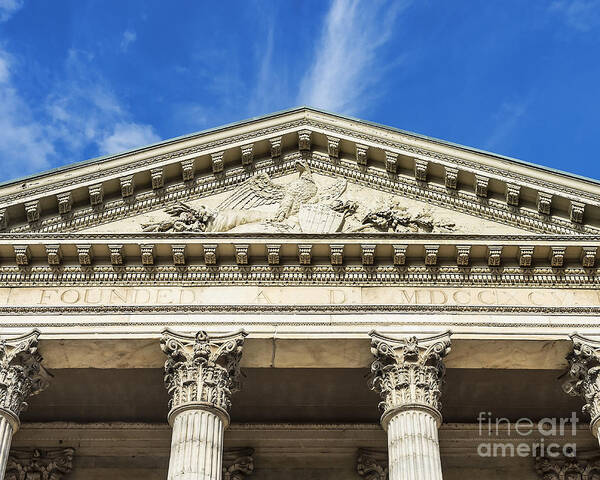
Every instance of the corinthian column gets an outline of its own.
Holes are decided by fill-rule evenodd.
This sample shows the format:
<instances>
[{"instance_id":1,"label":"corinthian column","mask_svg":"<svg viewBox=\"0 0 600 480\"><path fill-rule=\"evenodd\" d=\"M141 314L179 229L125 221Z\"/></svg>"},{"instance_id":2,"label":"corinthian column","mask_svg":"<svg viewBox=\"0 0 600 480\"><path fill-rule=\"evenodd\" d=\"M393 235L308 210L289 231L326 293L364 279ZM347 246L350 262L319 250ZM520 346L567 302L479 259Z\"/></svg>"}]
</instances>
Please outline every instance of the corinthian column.
<instances>
[{"instance_id":1,"label":"corinthian column","mask_svg":"<svg viewBox=\"0 0 600 480\"><path fill-rule=\"evenodd\" d=\"M439 448L438 429L442 421L440 397L445 368L442 360L450 352L450 334L446 333L434 337L419 339L415 337L398 339L389 338L371 331L371 350L375 357L371 367L371 387L379 393L383 400L379 405L382 412L381 423L388 437L389 480L442 480L442 473Z\"/></svg>"},{"instance_id":2,"label":"corinthian column","mask_svg":"<svg viewBox=\"0 0 600 480\"><path fill-rule=\"evenodd\" d=\"M573 344L573 350L568 354L566 358L569 364L568 378L563 384L563 390L568 394L574 396L580 396L584 401L583 412L589 414L591 418L590 423L590 427L594 436L598 437L598 433L600 425L600 341L586 338L576 334L571 336Z\"/></svg>"},{"instance_id":3,"label":"corinthian column","mask_svg":"<svg viewBox=\"0 0 600 480\"><path fill-rule=\"evenodd\" d=\"M0 340L0 479L4 479L13 434L17 431L20 425L20 413L27 408L26 400L32 395L39 393L48 386L47 378L41 368L42 357L37 351L39 332L35 330L30 333L19 337Z\"/></svg>"},{"instance_id":4,"label":"corinthian column","mask_svg":"<svg viewBox=\"0 0 600 480\"><path fill-rule=\"evenodd\" d=\"M173 429L168 476L168 480L221 480L222 474L224 429L229 425L230 396L239 389L239 362L241 358L244 339L247 334L243 330L230 335L209 337L206 332L199 332L194 336L182 335L166 330L161 341L161 347L168 357L165 366L165 385L170 396L168 420Z\"/></svg>"}]
</instances>

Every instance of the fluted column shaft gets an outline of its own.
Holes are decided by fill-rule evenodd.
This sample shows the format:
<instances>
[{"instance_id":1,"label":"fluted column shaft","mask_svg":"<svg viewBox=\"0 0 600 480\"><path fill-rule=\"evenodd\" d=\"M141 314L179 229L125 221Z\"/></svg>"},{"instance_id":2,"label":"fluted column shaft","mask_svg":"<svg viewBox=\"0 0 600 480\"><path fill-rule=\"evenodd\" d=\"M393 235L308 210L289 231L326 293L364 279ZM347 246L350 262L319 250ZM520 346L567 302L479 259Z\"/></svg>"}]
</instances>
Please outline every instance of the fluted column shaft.
<instances>
[{"instance_id":1,"label":"fluted column shaft","mask_svg":"<svg viewBox=\"0 0 600 480\"><path fill-rule=\"evenodd\" d=\"M181 412L174 418L171 446L171 455L169 465L168 480L219 480L222 475L222 468L224 425L222 419L216 414L205 410L195 409Z\"/></svg>"},{"instance_id":2,"label":"fluted column shaft","mask_svg":"<svg viewBox=\"0 0 600 480\"><path fill-rule=\"evenodd\" d=\"M372 343L371 349L375 359L371 367L371 385L382 397L380 407L383 412L381 423L388 437L389 480L442 480L442 473L438 435L438 429L442 421L440 396L445 371L443 359L450 351L450 337L449 333L423 339L414 337L398 339L383 336L371 331Z\"/></svg>"},{"instance_id":3,"label":"fluted column shaft","mask_svg":"<svg viewBox=\"0 0 600 480\"><path fill-rule=\"evenodd\" d=\"M442 473L439 446L437 420L431 413L418 410L406 410L398 413L391 418L387 426L389 467L389 479L416 480L442 480Z\"/></svg>"},{"instance_id":4,"label":"fluted column shaft","mask_svg":"<svg viewBox=\"0 0 600 480\"><path fill-rule=\"evenodd\" d=\"M244 338L246 333L242 331L226 336L210 337L204 332L199 332L194 336L178 334L167 330L163 335L161 347L168 357L165 366L165 385L171 397L170 404L169 422L173 428L168 476L168 480L221 480L223 473L223 443L224 431L229 423L229 410L231 406L231 394L239 389L239 366Z\"/></svg>"},{"instance_id":5,"label":"fluted column shaft","mask_svg":"<svg viewBox=\"0 0 600 480\"><path fill-rule=\"evenodd\" d=\"M14 433L12 424L6 417L0 414L0 479L4 479L7 464L10 451L11 444L13 433Z\"/></svg>"}]
</instances>

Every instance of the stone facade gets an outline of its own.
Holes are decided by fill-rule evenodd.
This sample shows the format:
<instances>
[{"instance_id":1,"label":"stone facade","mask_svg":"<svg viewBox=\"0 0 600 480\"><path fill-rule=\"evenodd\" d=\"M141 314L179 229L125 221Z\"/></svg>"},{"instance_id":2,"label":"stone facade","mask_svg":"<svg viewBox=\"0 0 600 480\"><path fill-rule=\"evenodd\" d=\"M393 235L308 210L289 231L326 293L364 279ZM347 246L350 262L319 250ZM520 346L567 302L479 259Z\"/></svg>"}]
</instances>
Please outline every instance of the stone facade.
<instances>
[{"instance_id":1,"label":"stone facade","mask_svg":"<svg viewBox=\"0 0 600 480\"><path fill-rule=\"evenodd\" d=\"M240 480L364 478L370 480L446 479L597 479L600 405L600 358L598 246L600 239L600 184L483 152L306 108L300 108L51 172L0 187L0 476L13 480L105 479Z\"/></svg>"}]
</instances>

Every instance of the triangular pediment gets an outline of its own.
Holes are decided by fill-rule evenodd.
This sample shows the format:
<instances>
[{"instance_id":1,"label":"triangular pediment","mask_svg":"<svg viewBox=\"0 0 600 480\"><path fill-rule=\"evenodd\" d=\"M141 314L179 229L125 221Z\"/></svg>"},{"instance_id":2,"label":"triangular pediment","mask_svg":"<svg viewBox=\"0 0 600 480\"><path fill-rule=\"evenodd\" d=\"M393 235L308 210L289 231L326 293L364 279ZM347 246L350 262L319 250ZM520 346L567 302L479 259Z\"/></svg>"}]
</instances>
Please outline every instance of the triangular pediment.
<instances>
[{"instance_id":1,"label":"triangular pediment","mask_svg":"<svg viewBox=\"0 0 600 480\"><path fill-rule=\"evenodd\" d=\"M184 202L85 229L81 233L146 232L221 232L254 234L259 233L359 233L394 232L403 234L418 233L445 233L503 235L527 234L527 230L476 217L472 215L412 198L377 189L321 173L311 173L310 185L315 187L315 195L308 201L297 205L297 211L284 199L275 198L264 204L246 189L244 183L226 191ZM271 181L278 191L293 190L298 185L299 177L298 172L275 178Z\"/></svg>"},{"instance_id":2,"label":"triangular pediment","mask_svg":"<svg viewBox=\"0 0 600 480\"><path fill-rule=\"evenodd\" d=\"M600 233L600 186L596 182L398 130L306 108L300 108L176 139L132 151L59 169L0 187L0 224L6 232L23 233L115 232L138 233L157 224L156 231L204 231L308 233L363 232L505 234L535 233L576 235ZM189 215L203 216L218 218L201 227L196 218L189 220ZM185 220L169 227L179 216ZM306 171L297 171L302 163Z\"/></svg>"}]
</instances>

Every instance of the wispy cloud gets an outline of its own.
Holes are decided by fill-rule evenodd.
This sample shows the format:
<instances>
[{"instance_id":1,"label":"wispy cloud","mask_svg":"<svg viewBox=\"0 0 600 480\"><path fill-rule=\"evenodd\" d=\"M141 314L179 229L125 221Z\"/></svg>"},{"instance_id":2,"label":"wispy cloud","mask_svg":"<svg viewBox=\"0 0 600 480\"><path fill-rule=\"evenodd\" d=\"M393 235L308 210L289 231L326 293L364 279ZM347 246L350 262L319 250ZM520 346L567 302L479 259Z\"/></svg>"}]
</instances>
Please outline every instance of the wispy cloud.
<instances>
[{"instance_id":1,"label":"wispy cloud","mask_svg":"<svg viewBox=\"0 0 600 480\"><path fill-rule=\"evenodd\" d=\"M3 174L7 176L21 176L32 171L44 169L49 166L49 156L54 154L54 146L46 137L44 127L37 123L31 110L18 91L12 81L12 60L6 51L0 50L0 155Z\"/></svg>"},{"instance_id":2,"label":"wispy cloud","mask_svg":"<svg viewBox=\"0 0 600 480\"><path fill-rule=\"evenodd\" d=\"M260 61L255 84L249 100L249 108L250 112L263 112L268 111L273 100L281 96L273 91L274 89L281 90L281 79L273 83L274 73L273 57L274 43L274 30L273 25L269 25L264 42L261 46L259 54L261 59Z\"/></svg>"},{"instance_id":3,"label":"wispy cloud","mask_svg":"<svg viewBox=\"0 0 600 480\"><path fill-rule=\"evenodd\" d=\"M55 142L63 144L70 152L77 152L89 146L95 146L97 153L105 154L114 153L160 140L152 126L134 122L130 112L103 78L93 67L93 56L84 51L70 50L66 64L65 79L53 88L53 93L47 98L46 109L49 114L48 130ZM123 132L119 134L118 128L124 128Z\"/></svg>"},{"instance_id":4,"label":"wispy cloud","mask_svg":"<svg viewBox=\"0 0 600 480\"><path fill-rule=\"evenodd\" d=\"M23 0L0 0L0 22L6 21L23 6Z\"/></svg>"},{"instance_id":5,"label":"wispy cloud","mask_svg":"<svg viewBox=\"0 0 600 480\"><path fill-rule=\"evenodd\" d=\"M489 150L502 149L506 150L505 144L518 126L520 122L527 112L529 107L530 99L522 101L511 101L505 102L501 105L499 111L493 116L496 124L484 144L484 148Z\"/></svg>"},{"instance_id":6,"label":"wispy cloud","mask_svg":"<svg viewBox=\"0 0 600 480\"><path fill-rule=\"evenodd\" d=\"M563 15L566 23L569 27L582 32L586 32L591 30L596 27L600 26L600 0L556 0L551 3L550 7L550 11Z\"/></svg>"},{"instance_id":7,"label":"wispy cloud","mask_svg":"<svg viewBox=\"0 0 600 480\"><path fill-rule=\"evenodd\" d=\"M153 143L157 142L161 140L150 125L143 125L135 123L118 123L114 125L112 133L100 140L99 145L101 154L108 154L127 150L136 147L144 146Z\"/></svg>"},{"instance_id":8,"label":"wispy cloud","mask_svg":"<svg viewBox=\"0 0 600 480\"><path fill-rule=\"evenodd\" d=\"M137 37L137 36L136 32L128 29L123 33L120 46L121 50L121 51L126 52L129 46L136 41Z\"/></svg>"},{"instance_id":9,"label":"wispy cloud","mask_svg":"<svg viewBox=\"0 0 600 480\"><path fill-rule=\"evenodd\" d=\"M135 122L131 113L92 66L93 55L75 50L69 52L62 79L50 85L47 97L40 102L30 103L19 90L19 83L15 76L13 59L9 53L0 48L0 163L2 170L0 177L6 178L20 176L45 169L59 162L82 160L85 156L118 152L158 141L159 137L150 125Z\"/></svg>"},{"instance_id":10,"label":"wispy cloud","mask_svg":"<svg viewBox=\"0 0 600 480\"><path fill-rule=\"evenodd\" d=\"M382 1L334 0L326 17L321 36L315 47L315 59L301 83L298 103L350 114L358 113L366 108L373 97L367 94L370 87L380 79L386 69L385 63L378 55L392 36L393 28L398 16L410 3L409 1L386 2Z\"/></svg>"}]
</instances>

